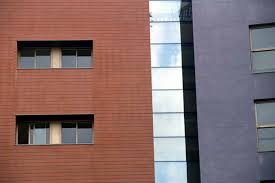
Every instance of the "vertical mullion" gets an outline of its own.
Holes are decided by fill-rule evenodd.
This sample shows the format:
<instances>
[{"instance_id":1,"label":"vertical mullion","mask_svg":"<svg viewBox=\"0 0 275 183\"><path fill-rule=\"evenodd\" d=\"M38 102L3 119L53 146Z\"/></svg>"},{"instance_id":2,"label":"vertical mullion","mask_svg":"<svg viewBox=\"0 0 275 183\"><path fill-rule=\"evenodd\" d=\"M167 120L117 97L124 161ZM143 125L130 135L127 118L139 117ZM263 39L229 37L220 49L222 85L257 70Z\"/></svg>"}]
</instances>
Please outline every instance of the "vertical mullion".
<instances>
[{"instance_id":1,"label":"vertical mullion","mask_svg":"<svg viewBox=\"0 0 275 183\"><path fill-rule=\"evenodd\" d=\"M30 132L31 130L30 125L32 124L28 124L28 129L29 127L28 134L28 138L29 136L28 140L28 144L30 144L30 137L31 139Z\"/></svg>"},{"instance_id":2,"label":"vertical mullion","mask_svg":"<svg viewBox=\"0 0 275 183\"><path fill-rule=\"evenodd\" d=\"M78 66L77 67L78 64L78 50L76 48L76 69Z\"/></svg>"},{"instance_id":3,"label":"vertical mullion","mask_svg":"<svg viewBox=\"0 0 275 183\"><path fill-rule=\"evenodd\" d=\"M34 49L34 68L37 68L36 59L36 51L38 50Z\"/></svg>"},{"instance_id":4,"label":"vertical mullion","mask_svg":"<svg viewBox=\"0 0 275 183\"><path fill-rule=\"evenodd\" d=\"M18 124L16 122L16 144L18 144Z\"/></svg>"},{"instance_id":5,"label":"vertical mullion","mask_svg":"<svg viewBox=\"0 0 275 183\"><path fill-rule=\"evenodd\" d=\"M76 144L78 144L78 123L76 121Z\"/></svg>"}]
</instances>

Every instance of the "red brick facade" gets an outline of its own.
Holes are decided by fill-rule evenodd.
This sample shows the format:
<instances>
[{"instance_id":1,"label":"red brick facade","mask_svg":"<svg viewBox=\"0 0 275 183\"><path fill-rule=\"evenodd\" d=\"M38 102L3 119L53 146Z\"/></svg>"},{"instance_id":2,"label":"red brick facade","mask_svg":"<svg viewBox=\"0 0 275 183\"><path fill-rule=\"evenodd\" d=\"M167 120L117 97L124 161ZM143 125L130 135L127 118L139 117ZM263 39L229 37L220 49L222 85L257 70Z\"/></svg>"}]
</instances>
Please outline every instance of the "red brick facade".
<instances>
[{"instance_id":1,"label":"red brick facade","mask_svg":"<svg viewBox=\"0 0 275 183\"><path fill-rule=\"evenodd\" d=\"M0 0L0 140L0 182L11 183L43 183L132 183L138 182L147 183L153 182L154 178L153 167L153 148L151 90L149 23L148 0L137 0L131 1L119 0ZM16 146L16 127L15 118L16 114L95 114L94 133L94 145L56 145L34 146ZM44 69L38 70L16 69L17 57L17 40L94 40L93 54L93 69Z\"/></svg>"}]
</instances>

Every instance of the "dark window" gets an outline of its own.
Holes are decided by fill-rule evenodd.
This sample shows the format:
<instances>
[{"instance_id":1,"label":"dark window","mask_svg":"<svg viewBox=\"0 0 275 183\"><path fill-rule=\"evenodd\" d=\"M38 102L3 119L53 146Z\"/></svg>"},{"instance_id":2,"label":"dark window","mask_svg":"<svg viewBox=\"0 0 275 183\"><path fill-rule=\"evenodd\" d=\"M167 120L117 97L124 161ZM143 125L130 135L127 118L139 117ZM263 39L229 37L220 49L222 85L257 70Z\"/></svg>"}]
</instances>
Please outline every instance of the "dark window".
<instances>
[{"instance_id":1,"label":"dark window","mask_svg":"<svg viewBox=\"0 0 275 183\"><path fill-rule=\"evenodd\" d=\"M92 58L91 57L91 50L89 49L63 49L62 52L62 65L61 63L62 68L87 68L91 67Z\"/></svg>"},{"instance_id":2,"label":"dark window","mask_svg":"<svg viewBox=\"0 0 275 183\"><path fill-rule=\"evenodd\" d=\"M19 123L18 126L18 144L28 144L29 142L29 124L27 123Z\"/></svg>"},{"instance_id":3,"label":"dark window","mask_svg":"<svg viewBox=\"0 0 275 183\"><path fill-rule=\"evenodd\" d=\"M21 122L23 123L18 123L17 127L18 129L18 144L35 144L37 145L42 144L49 144L49 124L47 123L33 123Z\"/></svg>"},{"instance_id":4,"label":"dark window","mask_svg":"<svg viewBox=\"0 0 275 183\"><path fill-rule=\"evenodd\" d=\"M51 66L51 61L50 56L51 52L50 49L43 49L25 48L27 49L22 49L20 52L19 68L29 68L27 69L34 68L50 68Z\"/></svg>"},{"instance_id":5,"label":"dark window","mask_svg":"<svg viewBox=\"0 0 275 183\"><path fill-rule=\"evenodd\" d=\"M62 68L76 68L76 50L62 50L62 60L61 64Z\"/></svg>"},{"instance_id":6,"label":"dark window","mask_svg":"<svg viewBox=\"0 0 275 183\"><path fill-rule=\"evenodd\" d=\"M78 132L77 130L78 137L77 139L79 144L84 143L84 144L87 143L93 143L91 142L92 138L92 132L91 127L92 129L92 125L91 123L83 122L79 122L78 125L78 130L77 128Z\"/></svg>"},{"instance_id":7,"label":"dark window","mask_svg":"<svg viewBox=\"0 0 275 183\"><path fill-rule=\"evenodd\" d=\"M87 144L92 143L92 124L88 122L84 122L68 123L64 122L63 124L62 122L62 135L61 133L62 139L62 144Z\"/></svg>"},{"instance_id":8,"label":"dark window","mask_svg":"<svg viewBox=\"0 0 275 183\"><path fill-rule=\"evenodd\" d=\"M75 144L76 142L76 123L62 123L62 134L61 132L62 140L62 144Z\"/></svg>"},{"instance_id":9,"label":"dark window","mask_svg":"<svg viewBox=\"0 0 275 183\"><path fill-rule=\"evenodd\" d=\"M91 67L92 58L91 57L91 50L87 49L81 49L77 50L77 67L80 68L87 68Z\"/></svg>"},{"instance_id":10,"label":"dark window","mask_svg":"<svg viewBox=\"0 0 275 183\"><path fill-rule=\"evenodd\" d=\"M22 68L35 68L35 50L33 49L22 49L20 53L20 58L19 67Z\"/></svg>"},{"instance_id":11,"label":"dark window","mask_svg":"<svg viewBox=\"0 0 275 183\"><path fill-rule=\"evenodd\" d=\"M18 68L25 69L31 69L54 68L91 68L93 59L92 60L93 41L88 41L17 41L18 59Z\"/></svg>"},{"instance_id":12,"label":"dark window","mask_svg":"<svg viewBox=\"0 0 275 183\"><path fill-rule=\"evenodd\" d=\"M49 144L49 124L47 123L37 123L33 124L30 124L30 144Z\"/></svg>"},{"instance_id":13,"label":"dark window","mask_svg":"<svg viewBox=\"0 0 275 183\"><path fill-rule=\"evenodd\" d=\"M17 144L29 144L33 145L56 144L91 144L93 141L93 119L94 119L93 115L33 115L25 116L16 116L17 132Z\"/></svg>"},{"instance_id":14,"label":"dark window","mask_svg":"<svg viewBox=\"0 0 275 183\"><path fill-rule=\"evenodd\" d=\"M51 50L49 49L37 49L36 52L36 68L51 68L51 59L50 54L51 56Z\"/></svg>"}]
</instances>

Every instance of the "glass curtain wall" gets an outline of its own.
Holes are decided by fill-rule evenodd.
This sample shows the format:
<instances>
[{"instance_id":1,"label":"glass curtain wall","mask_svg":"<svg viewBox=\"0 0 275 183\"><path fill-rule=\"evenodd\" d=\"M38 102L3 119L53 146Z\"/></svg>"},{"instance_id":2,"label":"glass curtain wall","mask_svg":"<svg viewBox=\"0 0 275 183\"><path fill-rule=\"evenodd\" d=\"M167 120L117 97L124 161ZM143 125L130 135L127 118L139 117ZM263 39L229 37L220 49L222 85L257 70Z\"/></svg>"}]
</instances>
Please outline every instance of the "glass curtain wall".
<instances>
[{"instance_id":1,"label":"glass curtain wall","mask_svg":"<svg viewBox=\"0 0 275 183\"><path fill-rule=\"evenodd\" d=\"M155 183L195 183L199 182L199 177L197 181L194 177L200 176L189 170L198 169L198 162L195 167L193 162L198 161L198 157L197 150L193 151L197 148L196 107L195 84L193 50L192 23L191 8L191 1L183 2L180 0L150 0L150 19L151 49L152 85L153 108L154 144L155 172ZM191 151L187 148L190 147Z\"/></svg>"}]
</instances>

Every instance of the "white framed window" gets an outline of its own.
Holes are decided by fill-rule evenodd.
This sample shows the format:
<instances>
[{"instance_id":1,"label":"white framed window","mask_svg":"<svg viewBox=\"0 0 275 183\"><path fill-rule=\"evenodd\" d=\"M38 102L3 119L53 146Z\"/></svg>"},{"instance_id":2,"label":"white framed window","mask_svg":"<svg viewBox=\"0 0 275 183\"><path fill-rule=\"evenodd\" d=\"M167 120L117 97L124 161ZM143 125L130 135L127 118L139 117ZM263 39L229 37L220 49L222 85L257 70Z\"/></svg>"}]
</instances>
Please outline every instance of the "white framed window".
<instances>
[{"instance_id":1,"label":"white framed window","mask_svg":"<svg viewBox=\"0 0 275 183\"><path fill-rule=\"evenodd\" d=\"M256 120L257 134L258 150L259 152L270 151L275 151L275 100L269 100L265 101L256 101L255 104Z\"/></svg>"},{"instance_id":2,"label":"white framed window","mask_svg":"<svg viewBox=\"0 0 275 183\"><path fill-rule=\"evenodd\" d=\"M275 70L275 25L266 25L262 26L252 26L250 29L250 43L251 53L252 67L252 71L257 73L266 72L274 72Z\"/></svg>"}]
</instances>

